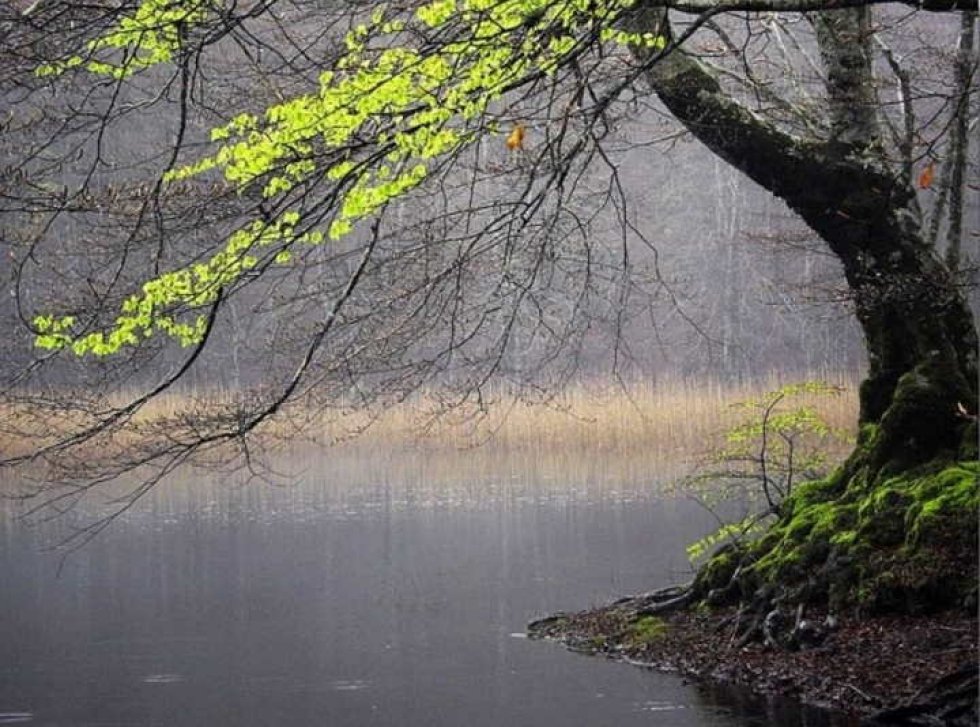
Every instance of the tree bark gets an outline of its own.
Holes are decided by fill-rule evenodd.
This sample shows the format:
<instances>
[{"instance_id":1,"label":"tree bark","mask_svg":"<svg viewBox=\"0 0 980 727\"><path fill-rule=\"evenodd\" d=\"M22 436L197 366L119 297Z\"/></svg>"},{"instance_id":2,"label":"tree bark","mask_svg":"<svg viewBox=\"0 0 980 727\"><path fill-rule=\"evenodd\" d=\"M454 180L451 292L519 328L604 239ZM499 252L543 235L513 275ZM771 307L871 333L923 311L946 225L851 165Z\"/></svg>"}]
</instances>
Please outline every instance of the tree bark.
<instances>
[{"instance_id":1,"label":"tree bark","mask_svg":"<svg viewBox=\"0 0 980 727\"><path fill-rule=\"evenodd\" d=\"M901 173L890 169L882 152L870 97L871 65L862 43L853 42L867 25L866 10L825 11L815 22L828 75L828 113L832 133L829 139L804 139L789 135L727 94L709 68L680 47L662 55L640 47L633 51L646 68L645 77L668 110L708 148L784 201L825 241L841 263L867 343L870 370L861 390L860 423L880 425L871 442L864 442L859 463L872 473L901 471L942 456L957 457L966 438L970 419L977 411L977 336L971 312L957 288L952 275L923 236L915 195ZM630 20L631 29L671 36L668 18L653 0L638 5Z\"/></svg>"},{"instance_id":2,"label":"tree bark","mask_svg":"<svg viewBox=\"0 0 980 727\"><path fill-rule=\"evenodd\" d=\"M951 152L947 163L951 165L950 184L950 209L945 256L946 264L953 272L957 271L960 265L963 207L964 172L969 154L969 132L970 98L972 93L974 57L973 59L974 30L976 19L976 12L964 12L962 16L961 29L955 76L956 109L951 130L950 141Z\"/></svg>"}]
</instances>

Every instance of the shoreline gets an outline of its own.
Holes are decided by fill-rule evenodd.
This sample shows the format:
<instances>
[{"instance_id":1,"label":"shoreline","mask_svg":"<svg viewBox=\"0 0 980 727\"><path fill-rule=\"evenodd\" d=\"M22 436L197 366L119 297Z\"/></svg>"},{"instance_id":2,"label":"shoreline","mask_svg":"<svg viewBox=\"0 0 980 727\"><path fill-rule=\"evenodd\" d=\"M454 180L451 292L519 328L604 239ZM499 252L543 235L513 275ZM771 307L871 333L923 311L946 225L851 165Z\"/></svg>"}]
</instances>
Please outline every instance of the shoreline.
<instances>
[{"instance_id":1,"label":"shoreline","mask_svg":"<svg viewBox=\"0 0 980 727\"><path fill-rule=\"evenodd\" d=\"M572 614L559 613L527 625L528 638L555 640L573 651L624 661L639 667L675 673L704 682L738 686L762 697L777 696L839 713L856 724L976 726L977 722L977 619L961 611L919 616L841 616L831 628L823 628L819 645L793 651L760 643L739 644L732 628L736 609L682 609L660 616L639 616L649 597L640 596ZM826 624L826 613L815 611L806 614L811 623Z\"/></svg>"}]
</instances>

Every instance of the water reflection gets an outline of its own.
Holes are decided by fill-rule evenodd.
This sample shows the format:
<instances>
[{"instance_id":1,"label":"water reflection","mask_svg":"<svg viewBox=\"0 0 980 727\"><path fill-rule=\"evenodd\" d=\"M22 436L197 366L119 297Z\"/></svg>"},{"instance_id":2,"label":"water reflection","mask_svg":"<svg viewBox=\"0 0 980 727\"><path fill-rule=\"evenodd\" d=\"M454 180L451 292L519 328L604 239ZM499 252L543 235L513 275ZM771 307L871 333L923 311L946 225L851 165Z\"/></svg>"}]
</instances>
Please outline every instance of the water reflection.
<instances>
[{"instance_id":1,"label":"water reflection","mask_svg":"<svg viewBox=\"0 0 980 727\"><path fill-rule=\"evenodd\" d=\"M505 725L816 725L814 714L782 709L777 714L684 684L679 678L569 653L556 646L513 637L529 620L556 610L593 604L681 578L687 568L682 545L711 527L711 518L690 503L666 497L654 487L609 480L546 484L519 478L452 485L418 478L419 462L360 478L335 459L326 458L290 464L303 473L292 485L276 486L192 481L161 489L64 564L39 550L72 524L67 518L44 529L26 527L8 515L0 520L3 543L0 637L6 656L0 664L0 724L18 721L49 725L463 725L475 727Z\"/></svg>"}]
</instances>

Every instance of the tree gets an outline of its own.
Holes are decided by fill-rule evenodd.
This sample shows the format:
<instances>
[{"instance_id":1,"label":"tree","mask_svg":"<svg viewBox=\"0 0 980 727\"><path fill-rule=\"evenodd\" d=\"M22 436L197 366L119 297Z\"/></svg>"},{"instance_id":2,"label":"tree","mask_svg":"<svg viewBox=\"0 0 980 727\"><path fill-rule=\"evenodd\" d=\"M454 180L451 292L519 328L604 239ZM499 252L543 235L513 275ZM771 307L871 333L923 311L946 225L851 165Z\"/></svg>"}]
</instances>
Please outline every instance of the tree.
<instances>
[{"instance_id":1,"label":"tree","mask_svg":"<svg viewBox=\"0 0 980 727\"><path fill-rule=\"evenodd\" d=\"M802 382L783 386L758 398L739 402L733 405L743 413L741 419L724 433L723 445L708 454L691 475L683 479L680 486L719 521L719 528L686 548L692 562L699 560L719 544L727 541L737 546L747 538L758 534L770 518L779 515L797 483L826 478L829 464L828 449L836 442L848 442L846 433L834 430L810 403L799 401L804 396L837 396L842 389L819 382ZM740 502L756 508L735 521L727 522L716 513L723 504Z\"/></svg>"},{"instance_id":2,"label":"tree","mask_svg":"<svg viewBox=\"0 0 980 727\"><path fill-rule=\"evenodd\" d=\"M782 133L776 125L753 115L724 92L716 78L682 50L651 66L650 81L668 108L715 152L782 198L825 240L843 265L869 349L871 369L861 392L861 423L881 423L882 428L868 460L874 472L898 459L897 469L919 464L960 445L964 427L954 417L957 404L976 401L976 334L971 315L950 273L923 238L917 199L908 182L890 168L879 125L870 47L872 40L869 9L857 8L815 16L817 40L827 69L828 139L809 140ZM639 23L653 24L659 21L649 16Z\"/></svg>"},{"instance_id":3,"label":"tree","mask_svg":"<svg viewBox=\"0 0 980 727\"><path fill-rule=\"evenodd\" d=\"M571 376L584 335L600 317L620 329L642 289L636 250L653 242L631 219L615 127L653 93L670 114L719 157L785 201L838 258L868 347L870 370L861 392L862 439L825 498L874 488L888 477L976 455L977 336L959 277L936 251L915 185L929 189L920 156L943 157L942 200L932 218L949 230L949 259L959 265L963 185L969 184L968 120L974 111L973 4L964 0L877 3L857 0L826 5L809 0L667 1L434 0L425 4L326 9L308 2L237 5L149 0L117 9L44 0L4 19L6 98L19 104L6 129L15 163L5 170L16 305L43 355L28 370L58 383L45 397L8 387L9 406L22 418L64 414L63 383L82 358L92 397L73 392L70 425L5 463L45 462L65 489L43 489L42 503L58 506L121 474L137 471L140 485L121 501L126 505L186 460L235 445L247 456L251 433L275 415L328 405L338 397L402 396L449 368L458 387L452 404L477 398L492 376L523 377L510 355L517 337L545 365L535 386ZM147 422L141 415L151 402L217 361L230 315L245 309L255 328L245 345L266 359L259 395ZM940 64L931 77L912 76L890 44L913 22L947 28L955 10L962 49L955 63ZM894 73L901 100L893 110L882 101L878 75L883 63ZM161 380L138 371L151 358L171 367ZM620 237L597 244L596 232L614 222ZM952 92L926 93L946 80ZM760 47L778 47L776 63ZM118 401L119 385L136 393ZM62 245L66 234L85 244Z\"/></svg>"}]
</instances>

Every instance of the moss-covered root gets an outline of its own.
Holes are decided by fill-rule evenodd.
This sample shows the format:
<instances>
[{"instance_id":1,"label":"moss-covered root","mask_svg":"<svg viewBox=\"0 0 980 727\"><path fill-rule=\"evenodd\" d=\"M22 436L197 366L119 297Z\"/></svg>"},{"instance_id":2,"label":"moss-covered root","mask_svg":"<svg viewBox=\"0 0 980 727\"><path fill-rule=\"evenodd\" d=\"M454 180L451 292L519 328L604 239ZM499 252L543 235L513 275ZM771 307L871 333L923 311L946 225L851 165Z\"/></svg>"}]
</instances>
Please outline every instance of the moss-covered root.
<instances>
[{"instance_id":1,"label":"moss-covered root","mask_svg":"<svg viewBox=\"0 0 980 727\"><path fill-rule=\"evenodd\" d=\"M828 603L833 609L856 607L865 612L922 612L956 608L976 609L978 584L976 566L980 465L974 461L941 466L935 464L870 484L855 475L844 481L840 475L800 486L786 502L783 516L761 539L740 550L725 548L706 564L695 583L698 596L713 602L747 601L761 593L779 593L785 601Z\"/></svg>"},{"instance_id":2,"label":"moss-covered root","mask_svg":"<svg viewBox=\"0 0 980 727\"><path fill-rule=\"evenodd\" d=\"M664 638L668 632L668 624L661 617L639 613L633 599L623 600L616 604L589 612L572 615L559 614L528 624L527 633L530 638L548 638L560 640L570 650L591 654L603 654L629 659L633 658Z\"/></svg>"}]
</instances>

